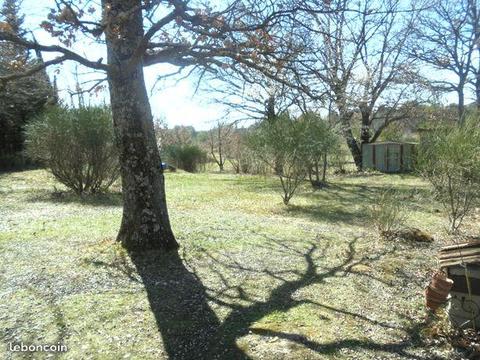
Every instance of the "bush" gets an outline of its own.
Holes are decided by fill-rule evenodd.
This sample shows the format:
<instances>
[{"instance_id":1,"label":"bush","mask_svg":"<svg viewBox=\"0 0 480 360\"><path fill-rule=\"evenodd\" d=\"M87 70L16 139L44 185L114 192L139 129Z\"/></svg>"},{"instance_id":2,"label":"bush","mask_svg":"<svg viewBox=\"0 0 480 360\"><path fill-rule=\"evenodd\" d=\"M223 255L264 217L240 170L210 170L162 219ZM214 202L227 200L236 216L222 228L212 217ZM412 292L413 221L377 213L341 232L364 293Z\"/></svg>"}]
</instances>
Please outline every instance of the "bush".
<instances>
[{"instance_id":1,"label":"bush","mask_svg":"<svg viewBox=\"0 0 480 360\"><path fill-rule=\"evenodd\" d=\"M337 147L335 151L331 154L330 159L330 164L333 169L335 174L347 174L347 167L352 158L350 153L347 147L342 144Z\"/></svg>"},{"instance_id":2,"label":"bush","mask_svg":"<svg viewBox=\"0 0 480 360\"><path fill-rule=\"evenodd\" d=\"M303 148L306 127L305 122L300 122L284 113L274 119L262 121L254 130L250 135L248 140L249 146L258 158L265 162L274 172L279 178L282 186L283 192L282 198L285 205L289 204L290 199L294 196L295 192L299 185L306 178L306 172Z\"/></svg>"},{"instance_id":3,"label":"bush","mask_svg":"<svg viewBox=\"0 0 480 360\"><path fill-rule=\"evenodd\" d=\"M172 163L175 167L180 168L186 171L191 172L196 172L199 170L200 166L204 166L207 161L207 157L206 152L196 145L188 144L184 144L182 145L170 145L165 148L164 152L168 163Z\"/></svg>"},{"instance_id":4,"label":"bush","mask_svg":"<svg viewBox=\"0 0 480 360\"><path fill-rule=\"evenodd\" d=\"M435 197L440 201L448 215L451 232L456 232L461 225L464 218L470 212L480 196L480 128L477 119L471 118L462 126L447 126L434 130L423 138L418 149L417 164L417 169L422 176L432 184Z\"/></svg>"},{"instance_id":5,"label":"bush","mask_svg":"<svg viewBox=\"0 0 480 360\"><path fill-rule=\"evenodd\" d=\"M383 238L390 238L394 236L397 231L401 228L405 221L406 214L405 209L403 204L404 200L398 192L393 189L387 189L382 191L368 210L368 214L371 222Z\"/></svg>"},{"instance_id":6,"label":"bush","mask_svg":"<svg viewBox=\"0 0 480 360\"><path fill-rule=\"evenodd\" d=\"M305 162L311 184L315 187L321 187L326 185L326 174L328 163L328 159L330 155L335 154L340 146L339 138L334 132L331 126L317 114L312 111L302 115L299 120L303 122L305 126L302 136L302 156Z\"/></svg>"},{"instance_id":7,"label":"bush","mask_svg":"<svg viewBox=\"0 0 480 360\"><path fill-rule=\"evenodd\" d=\"M118 155L114 142L113 128L110 110L104 107L91 107L76 109L71 109L56 106L49 109L41 116L28 125L26 129L26 139L27 151L31 158L45 164L59 181L78 194L106 191L119 176L119 168Z\"/></svg>"},{"instance_id":8,"label":"bush","mask_svg":"<svg viewBox=\"0 0 480 360\"><path fill-rule=\"evenodd\" d=\"M243 129L239 130L235 128L230 135L230 138L225 145L225 154L235 173L238 174L242 173L245 174L253 174L257 175L260 174L265 175L268 171L266 164L260 160L248 145L248 138L250 132Z\"/></svg>"}]
</instances>

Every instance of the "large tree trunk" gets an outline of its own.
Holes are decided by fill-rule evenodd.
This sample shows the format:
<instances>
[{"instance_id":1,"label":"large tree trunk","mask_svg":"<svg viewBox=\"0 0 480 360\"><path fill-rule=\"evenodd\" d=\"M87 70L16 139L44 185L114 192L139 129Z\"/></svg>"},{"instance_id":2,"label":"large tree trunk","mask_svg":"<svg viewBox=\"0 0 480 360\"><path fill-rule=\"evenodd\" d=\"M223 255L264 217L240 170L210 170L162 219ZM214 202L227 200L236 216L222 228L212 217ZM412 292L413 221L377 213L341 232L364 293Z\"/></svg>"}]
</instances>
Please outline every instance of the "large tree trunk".
<instances>
[{"instance_id":1,"label":"large tree trunk","mask_svg":"<svg viewBox=\"0 0 480 360\"><path fill-rule=\"evenodd\" d=\"M371 124L370 117L370 113L366 111L362 111L361 114L361 118L362 118L361 122L362 124L360 137L360 141L362 144L365 143L369 143L372 136L370 122Z\"/></svg>"},{"instance_id":2,"label":"large tree trunk","mask_svg":"<svg viewBox=\"0 0 480 360\"><path fill-rule=\"evenodd\" d=\"M351 121L354 114L353 112L348 110L343 99L342 94L345 92L340 92L340 95L337 96L336 102L339 110L340 121L342 126L342 132L352 156L358 172L362 170L362 156L361 149L358 143L353 134L352 129Z\"/></svg>"},{"instance_id":3,"label":"large tree trunk","mask_svg":"<svg viewBox=\"0 0 480 360\"><path fill-rule=\"evenodd\" d=\"M155 139L152 116L144 80L142 62L130 62L143 36L143 26L140 0L104 0L105 4L110 4L110 11L106 14L107 22L106 39L109 64L111 68L108 75L115 134L117 144L120 154L123 200L123 214L120 231L117 238L127 249L136 251L157 248L168 250L178 247L171 228L167 209L163 174L160 168L161 161ZM115 17L119 13L131 11L134 7L138 8L127 22Z\"/></svg>"},{"instance_id":4,"label":"large tree trunk","mask_svg":"<svg viewBox=\"0 0 480 360\"><path fill-rule=\"evenodd\" d=\"M347 143L347 145L351 153L356 166L358 171L362 171L362 153L359 145L357 141L353 135L352 130L349 128L343 130L344 137Z\"/></svg>"}]
</instances>

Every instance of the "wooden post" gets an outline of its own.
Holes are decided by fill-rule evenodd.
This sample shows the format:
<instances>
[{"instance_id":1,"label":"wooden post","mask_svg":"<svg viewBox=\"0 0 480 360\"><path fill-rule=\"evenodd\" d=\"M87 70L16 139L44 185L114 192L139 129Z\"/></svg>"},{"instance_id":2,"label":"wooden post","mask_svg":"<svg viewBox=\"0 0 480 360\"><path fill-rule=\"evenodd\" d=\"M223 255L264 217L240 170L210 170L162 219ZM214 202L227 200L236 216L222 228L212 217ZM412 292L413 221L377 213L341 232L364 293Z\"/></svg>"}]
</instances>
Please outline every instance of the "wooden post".
<instances>
[{"instance_id":1,"label":"wooden post","mask_svg":"<svg viewBox=\"0 0 480 360\"><path fill-rule=\"evenodd\" d=\"M403 144L400 144L400 170L402 173L404 166L404 162L403 164L404 158L404 148Z\"/></svg>"}]
</instances>

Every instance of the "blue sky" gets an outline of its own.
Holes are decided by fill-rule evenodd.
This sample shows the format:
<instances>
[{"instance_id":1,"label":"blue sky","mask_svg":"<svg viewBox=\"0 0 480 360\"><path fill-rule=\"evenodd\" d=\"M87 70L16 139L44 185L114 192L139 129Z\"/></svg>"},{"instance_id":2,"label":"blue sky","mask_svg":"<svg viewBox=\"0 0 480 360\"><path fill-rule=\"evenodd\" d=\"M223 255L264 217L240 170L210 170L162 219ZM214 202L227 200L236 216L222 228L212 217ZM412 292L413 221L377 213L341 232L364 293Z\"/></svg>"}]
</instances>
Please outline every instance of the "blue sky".
<instances>
[{"instance_id":1,"label":"blue sky","mask_svg":"<svg viewBox=\"0 0 480 360\"><path fill-rule=\"evenodd\" d=\"M150 101L154 118L164 117L170 127L177 125L191 125L200 130L211 128L216 120L223 117L225 110L211 101L209 95L200 92L194 95L196 85L195 78L188 78L177 83L172 81L159 83L150 94ZM50 7L54 7L54 0L24 0L22 10L25 15L25 26L32 31L37 40L43 44L52 44L57 43L47 32L40 28L40 23L46 19ZM74 73L77 66L81 82L99 78L101 74L92 73L91 69L84 68L73 62L67 62L63 64L48 70L51 78L55 73L61 97L70 105L70 99L67 90L75 87ZM73 50L94 61L102 57L106 59L105 49L104 45L82 40L79 44L73 44ZM146 88L150 91L159 75L172 72L175 68L169 65L156 65L145 69ZM104 91L97 96L92 95L90 101L103 103L108 97L108 92ZM456 98L455 94L450 94L445 97L446 102L455 102ZM56 55L44 53L45 61ZM435 72L436 76L445 78L445 74ZM469 97L468 101L473 101Z\"/></svg>"}]
</instances>

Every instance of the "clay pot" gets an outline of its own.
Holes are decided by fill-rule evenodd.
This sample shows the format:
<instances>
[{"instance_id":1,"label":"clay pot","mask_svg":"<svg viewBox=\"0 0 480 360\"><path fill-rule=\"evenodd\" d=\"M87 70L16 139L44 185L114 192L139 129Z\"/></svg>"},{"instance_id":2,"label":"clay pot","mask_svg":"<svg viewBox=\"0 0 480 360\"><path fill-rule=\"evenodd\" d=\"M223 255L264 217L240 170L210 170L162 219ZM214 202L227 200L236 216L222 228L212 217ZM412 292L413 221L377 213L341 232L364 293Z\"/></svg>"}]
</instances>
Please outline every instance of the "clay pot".
<instances>
[{"instance_id":1,"label":"clay pot","mask_svg":"<svg viewBox=\"0 0 480 360\"><path fill-rule=\"evenodd\" d=\"M442 271L438 271L433 275L432 280L430 284L430 286L436 290L437 292L448 295L453 285L453 280L448 278L447 278L446 274Z\"/></svg>"},{"instance_id":2,"label":"clay pot","mask_svg":"<svg viewBox=\"0 0 480 360\"><path fill-rule=\"evenodd\" d=\"M440 271L434 274L430 283L425 290L426 305L430 310L435 310L444 303L446 302L449 292L453 285L453 280L447 278L446 274Z\"/></svg>"},{"instance_id":3,"label":"clay pot","mask_svg":"<svg viewBox=\"0 0 480 360\"><path fill-rule=\"evenodd\" d=\"M426 305L429 309L434 310L435 310L443 304L446 300L446 294L445 296L439 293L437 293L430 285L425 289L425 293Z\"/></svg>"}]
</instances>

